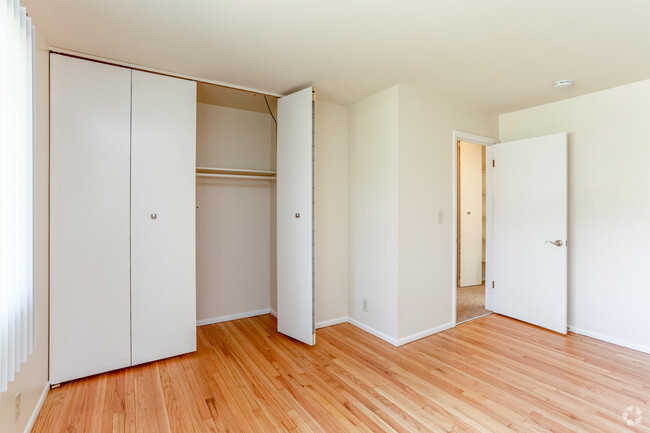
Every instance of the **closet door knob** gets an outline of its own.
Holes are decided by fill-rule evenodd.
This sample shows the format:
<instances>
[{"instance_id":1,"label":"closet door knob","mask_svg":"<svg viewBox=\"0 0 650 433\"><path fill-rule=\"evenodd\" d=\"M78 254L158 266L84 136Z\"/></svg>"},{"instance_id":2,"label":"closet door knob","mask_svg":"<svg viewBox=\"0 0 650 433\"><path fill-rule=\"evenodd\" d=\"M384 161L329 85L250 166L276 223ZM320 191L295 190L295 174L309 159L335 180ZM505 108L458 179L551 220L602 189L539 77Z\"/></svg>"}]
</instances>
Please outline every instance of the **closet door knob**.
<instances>
[{"instance_id":1,"label":"closet door knob","mask_svg":"<svg viewBox=\"0 0 650 433\"><path fill-rule=\"evenodd\" d=\"M157 215L156 213L152 213L151 215L151 219L153 220L157 219Z\"/></svg>"},{"instance_id":2,"label":"closet door knob","mask_svg":"<svg viewBox=\"0 0 650 433\"><path fill-rule=\"evenodd\" d=\"M300 218L300 213L296 213L295 216L295 218Z\"/></svg>"}]
</instances>

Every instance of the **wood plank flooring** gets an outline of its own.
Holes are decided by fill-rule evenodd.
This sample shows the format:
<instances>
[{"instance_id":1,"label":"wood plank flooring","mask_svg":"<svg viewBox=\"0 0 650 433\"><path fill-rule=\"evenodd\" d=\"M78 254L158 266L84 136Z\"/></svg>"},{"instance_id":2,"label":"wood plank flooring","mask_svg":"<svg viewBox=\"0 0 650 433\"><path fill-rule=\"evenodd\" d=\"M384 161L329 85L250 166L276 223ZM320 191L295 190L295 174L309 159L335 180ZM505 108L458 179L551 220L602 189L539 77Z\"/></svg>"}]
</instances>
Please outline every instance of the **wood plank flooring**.
<instances>
[{"instance_id":1,"label":"wood plank flooring","mask_svg":"<svg viewBox=\"0 0 650 433\"><path fill-rule=\"evenodd\" d=\"M650 432L650 356L574 334L564 336L494 314L398 348L345 323L317 330L317 346L309 347L276 333L276 319L269 315L206 326L198 328L198 352L68 383L50 392L32 431L39 433L78 432L82 433L209 432L523 432ZM637 408L642 412L639 426L627 426L622 415L631 406L627 422L637 421Z\"/></svg>"}]
</instances>

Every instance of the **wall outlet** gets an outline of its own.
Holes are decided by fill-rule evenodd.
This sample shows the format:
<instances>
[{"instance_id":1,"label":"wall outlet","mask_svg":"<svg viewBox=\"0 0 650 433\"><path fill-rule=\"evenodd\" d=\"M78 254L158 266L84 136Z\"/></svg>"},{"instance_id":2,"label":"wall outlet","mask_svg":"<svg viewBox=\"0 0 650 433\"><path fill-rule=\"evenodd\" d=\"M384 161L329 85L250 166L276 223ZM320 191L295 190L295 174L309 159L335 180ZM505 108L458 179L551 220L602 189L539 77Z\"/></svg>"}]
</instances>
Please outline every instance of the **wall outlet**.
<instances>
[{"instance_id":1,"label":"wall outlet","mask_svg":"<svg viewBox=\"0 0 650 433\"><path fill-rule=\"evenodd\" d=\"M15 397L15 419L18 420L20 416L21 408L21 393L18 393Z\"/></svg>"},{"instance_id":2,"label":"wall outlet","mask_svg":"<svg viewBox=\"0 0 650 433\"><path fill-rule=\"evenodd\" d=\"M439 224L443 224L444 220L444 214L443 209L438 209L438 219L437 223Z\"/></svg>"},{"instance_id":3,"label":"wall outlet","mask_svg":"<svg viewBox=\"0 0 650 433\"><path fill-rule=\"evenodd\" d=\"M368 312L368 302L367 298L363 298L362 301L362 309L364 312Z\"/></svg>"}]
</instances>

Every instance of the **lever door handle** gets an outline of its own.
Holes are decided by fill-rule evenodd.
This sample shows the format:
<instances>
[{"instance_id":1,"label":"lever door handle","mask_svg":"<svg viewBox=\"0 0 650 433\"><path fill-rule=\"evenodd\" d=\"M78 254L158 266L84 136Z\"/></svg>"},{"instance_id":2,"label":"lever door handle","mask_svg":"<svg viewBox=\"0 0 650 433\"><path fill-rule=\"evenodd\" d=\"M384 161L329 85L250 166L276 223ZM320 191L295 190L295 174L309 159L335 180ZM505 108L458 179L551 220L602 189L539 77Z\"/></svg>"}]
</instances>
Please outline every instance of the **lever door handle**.
<instances>
[{"instance_id":1,"label":"lever door handle","mask_svg":"<svg viewBox=\"0 0 650 433\"><path fill-rule=\"evenodd\" d=\"M556 247L560 247L563 246L563 242L561 240L551 241L548 240L544 242L546 243L550 243L556 246Z\"/></svg>"}]
</instances>

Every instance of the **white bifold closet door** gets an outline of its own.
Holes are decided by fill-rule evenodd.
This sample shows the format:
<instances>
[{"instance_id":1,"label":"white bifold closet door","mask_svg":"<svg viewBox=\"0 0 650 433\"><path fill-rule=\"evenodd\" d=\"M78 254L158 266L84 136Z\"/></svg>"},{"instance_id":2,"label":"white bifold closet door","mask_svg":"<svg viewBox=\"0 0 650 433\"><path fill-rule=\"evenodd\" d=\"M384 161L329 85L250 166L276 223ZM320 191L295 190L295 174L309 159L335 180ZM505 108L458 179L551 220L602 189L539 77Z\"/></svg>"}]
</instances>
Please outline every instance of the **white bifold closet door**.
<instances>
[{"instance_id":1,"label":"white bifold closet door","mask_svg":"<svg viewBox=\"0 0 650 433\"><path fill-rule=\"evenodd\" d=\"M311 87L278 99L277 168L277 299L278 331L304 343L311 345L315 344L314 307L313 202L313 123L314 119L313 90Z\"/></svg>"},{"instance_id":2,"label":"white bifold closet door","mask_svg":"<svg viewBox=\"0 0 650 433\"><path fill-rule=\"evenodd\" d=\"M196 82L52 54L51 67L50 280L50 383L57 383L196 350L195 239Z\"/></svg>"},{"instance_id":3,"label":"white bifold closet door","mask_svg":"<svg viewBox=\"0 0 650 433\"><path fill-rule=\"evenodd\" d=\"M196 135L196 82L133 70L132 83L132 115L131 207L132 364L138 364L196 350L195 197Z\"/></svg>"},{"instance_id":4,"label":"white bifold closet door","mask_svg":"<svg viewBox=\"0 0 650 433\"><path fill-rule=\"evenodd\" d=\"M131 365L130 316L130 138L131 70L59 55L50 55L50 62L50 290L50 383L57 383Z\"/></svg>"}]
</instances>

